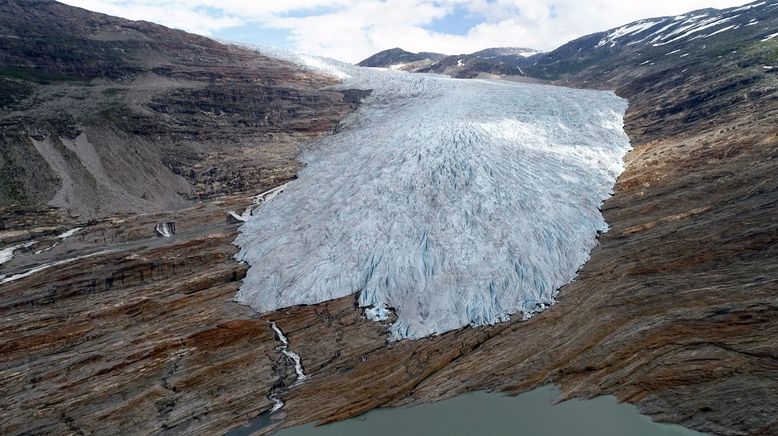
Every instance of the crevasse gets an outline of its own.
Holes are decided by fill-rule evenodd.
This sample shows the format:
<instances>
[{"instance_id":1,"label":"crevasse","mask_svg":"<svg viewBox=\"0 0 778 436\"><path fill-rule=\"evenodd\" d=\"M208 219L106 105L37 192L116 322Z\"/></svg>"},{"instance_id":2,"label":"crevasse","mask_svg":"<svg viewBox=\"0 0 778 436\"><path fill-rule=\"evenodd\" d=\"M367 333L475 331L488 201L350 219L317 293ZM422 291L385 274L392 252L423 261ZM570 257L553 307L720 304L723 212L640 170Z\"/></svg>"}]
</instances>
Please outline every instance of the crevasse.
<instances>
[{"instance_id":1,"label":"crevasse","mask_svg":"<svg viewBox=\"0 0 778 436\"><path fill-rule=\"evenodd\" d=\"M631 148L622 127L626 102L610 92L587 91L548 86L468 80L355 67L328 60L276 52L270 54L343 79L342 89L373 89L373 93L356 112L346 119L338 133L308 145L301 156L305 167L285 191L253 212L241 229L238 257L251 265L236 300L262 312L300 304L313 304L359 292L359 304L379 319L391 307L398 317L391 327L392 339L419 338L471 325L494 324L520 312L526 317L554 303L559 288L572 280L596 243L597 233L608 229L598 207L611 193L617 176L623 171L622 156Z\"/></svg>"}]
</instances>

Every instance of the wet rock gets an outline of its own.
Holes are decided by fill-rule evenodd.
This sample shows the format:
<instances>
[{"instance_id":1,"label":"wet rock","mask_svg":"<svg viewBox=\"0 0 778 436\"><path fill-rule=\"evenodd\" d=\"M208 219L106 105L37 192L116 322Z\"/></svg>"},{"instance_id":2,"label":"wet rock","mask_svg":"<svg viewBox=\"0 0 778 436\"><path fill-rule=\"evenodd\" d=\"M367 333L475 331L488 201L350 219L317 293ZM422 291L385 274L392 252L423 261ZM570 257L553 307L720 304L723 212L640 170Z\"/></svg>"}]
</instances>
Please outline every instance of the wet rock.
<instances>
[{"instance_id":1,"label":"wet rock","mask_svg":"<svg viewBox=\"0 0 778 436\"><path fill-rule=\"evenodd\" d=\"M159 223L155 225L155 232L158 237L164 237L168 238L173 236L176 233L175 222L168 222L164 223Z\"/></svg>"},{"instance_id":2,"label":"wet rock","mask_svg":"<svg viewBox=\"0 0 778 436\"><path fill-rule=\"evenodd\" d=\"M238 224L245 223L246 219L242 216L233 211L229 211L227 215L227 223L230 224Z\"/></svg>"}]
</instances>

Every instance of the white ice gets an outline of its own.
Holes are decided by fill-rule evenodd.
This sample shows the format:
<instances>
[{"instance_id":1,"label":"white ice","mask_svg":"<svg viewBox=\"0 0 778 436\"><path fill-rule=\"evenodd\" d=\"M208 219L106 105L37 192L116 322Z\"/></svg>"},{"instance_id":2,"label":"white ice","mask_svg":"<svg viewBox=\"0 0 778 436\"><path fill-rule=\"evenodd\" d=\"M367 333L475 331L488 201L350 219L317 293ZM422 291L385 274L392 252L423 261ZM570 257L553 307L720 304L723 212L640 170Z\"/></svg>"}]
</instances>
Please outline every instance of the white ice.
<instances>
[{"instance_id":1,"label":"white ice","mask_svg":"<svg viewBox=\"0 0 778 436\"><path fill-rule=\"evenodd\" d=\"M761 6L767 3L765 2L758 2L760 3L756 3L741 7L733 10L732 12L744 11Z\"/></svg>"},{"instance_id":2,"label":"white ice","mask_svg":"<svg viewBox=\"0 0 778 436\"><path fill-rule=\"evenodd\" d=\"M383 305L381 304L376 306L370 307L365 310L365 314L366 318L375 321L385 321L389 319L391 312Z\"/></svg>"},{"instance_id":3,"label":"white ice","mask_svg":"<svg viewBox=\"0 0 778 436\"><path fill-rule=\"evenodd\" d=\"M704 36L703 37L703 38L707 38L723 32L736 29L740 27L741 26L735 25L731 25L715 31L711 33Z\"/></svg>"},{"instance_id":4,"label":"white ice","mask_svg":"<svg viewBox=\"0 0 778 436\"><path fill-rule=\"evenodd\" d=\"M662 22L662 21L650 21L640 22L621 27L609 32L596 46L598 48L610 43L612 47L615 45L618 39L629 35L638 34L651 28Z\"/></svg>"},{"instance_id":5,"label":"white ice","mask_svg":"<svg viewBox=\"0 0 778 436\"><path fill-rule=\"evenodd\" d=\"M252 203L241 215L234 211L230 211L227 213L237 221L244 222L248 220L255 210L262 205L270 201L283 192L288 183L288 182L256 195L253 199Z\"/></svg>"},{"instance_id":6,"label":"white ice","mask_svg":"<svg viewBox=\"0 0 778 436\"><path fill-rule=\"evenodd\" d=\"M391 327L392 339L419 338L471 325L494 324L520 311L525 317L553 303L559 288L572 280L596 243L597 233L608 229L599 209L623 169L622 156L631 148L622 126L626 102L612 93L503 82L467 80L356 67L333 61L265 49L261 51L345 80L340 89L373 89L359 110L346 119L337 133L305 147L302 158L305 168L272 203L257 208L241 229L238 258L251 266L236 299L262 313L301 304L313 304L359 292L358 303L375 319L385 319L387 309L393 309L398 317Z\"/></svg>"},{"instance_id":7,"label":"white ice","mask_svg":"<svg viewBox=\"0 0 778 436\"><path fill-rule=\"evenodd\" d=\"M20 244L14 246L8 247L4 249L0 250L0 265L8 262L13 259L15 251L21 249L27 248L33 245L35 242L30 242L26 243Z\"/></svg>"},{"instance_id":8,"label":"white ice","mask_svg":"<svg viewBox=\"0 0 778 436\"><path fill-rule=\"evenodd\" d=\"M730 16L731 17L721 18L715 17L697 22L696 19L690 19L677 29L667 34L661 34L651 42L653 46L660 46L672 43L688 37L694 34L710 28L724 24L738 17L740 15ZM667 39L673 37L674 35L675 37L671 39Z\"/></svg>"},{"instance_id":9,"label":"white ice","mask_svg":"<svg viewBox=\"0 0 778 436\"><path fill-rule=\"evenodd\" d=\"M272 394L268 396L269 399L274 402L274 404L269 413L273 413L283 408L285 404L284 403L279 397L274 394Z\"/></svg>"},{"instance_id":10,"label":"white ice","mask_svg":"<svg viewBox=\"0 0 778 436\"><path fill-rule=\"evenodd\" d=\"M159 223L155 225L155 230L158 235L162 237L169 238L173 236L175 232L174 231L172 226L168 223Z\"/></svg>"},{"instance_id":11,"label":"white ice","mask_svg":"<svg viewBox=\"0 0 778 436\"><path fill-rule=\"evenodd\" d=\"M115 250L107 250L72 258L58 261L41 265L24 272L8 276L9 275L0 275L0 285L19 280L30 276L53 267L59 266L88 258L111 253L115 252Z\"/></svg>"},{"instance_id":12,"label":"white ice","mask_svg":"<svg viewBox=\"0 0 778 436\"><path fill-rule=\"evenodd\" d=\"M237 212L233 211L229 211L228 214L230 216L237 221L241 222L245 222L247 218L246 212L240 216ZM250 208L249 211L250 213Z\"/></svg>"},{"instance_id":13,"label":"white ice","mask_svg":"<svg viewBox=\"0 0 778 436\"><path fill-rule=\"evenodd\" d=\"M289 343L287 338L277 325L275 322L271 322L271 326L278 337L282 344L279 348L283 355L290 359L294 364L297 377L296 382L297 384L307 379L307 377L304 373L301 361L301 357L296 352L289 350Z\"/></svg>"},{"instance_id":14,"label":"white ice","mask_svg":"<svg viewBox=\"0 0 778 436\"><path fill-rule=\"evenodd\" d=\"M74 228L64 232L56 236L56 241L50 246L46 248L39 250L34 253L37 255L46 252L54 248L66 239L72 236L84 228L78 227L79 228Z\"/></svg>"},{"instance_id":15,"label":"white ice","mask_svg":"<svg viewBox=\"0 0 778 436\"><path fill-rule=\"evenodd\" d=\"M9 247L0 251L0 265L8 262L13 259L15 250L28 248L34 245L37 241L31 241L29 242ZM36 251L35 254L40 254L53 248L61 242L81 230L83 228L74 228L56 236L57 239L54 244L49 247L48 248ZM6 276L1 276L0 280L5 280Z\"/></svg>"}]
</instances>

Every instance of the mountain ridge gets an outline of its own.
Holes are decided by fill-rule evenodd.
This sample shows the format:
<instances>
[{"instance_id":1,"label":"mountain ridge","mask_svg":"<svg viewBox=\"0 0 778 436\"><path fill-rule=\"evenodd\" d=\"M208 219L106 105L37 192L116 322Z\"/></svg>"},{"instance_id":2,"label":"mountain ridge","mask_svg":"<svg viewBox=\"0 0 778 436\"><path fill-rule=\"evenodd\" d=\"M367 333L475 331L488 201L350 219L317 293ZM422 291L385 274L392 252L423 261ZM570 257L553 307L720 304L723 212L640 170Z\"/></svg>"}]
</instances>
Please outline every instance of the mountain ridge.
<instances>
[{"instance_id":1,"label":"mountain ridge","mask_svg":"<svg viewBox=\"0 0 778 436\"><path fill-rule=\"evenodd\" d=\"M610 31L569 43L533 73L552 84L615 90L630 101L624 124L634 147L602 213L609 226L574 282L560 289L558 304L527 321L515 318L493 326L463 329L422 340L389 343L386 328L365 318L354 295L311 306L298 306L260 316L232 301L247 271L235 258L238 222L226 220L228 212L256 207L256 190L277 186L296 175L299 142L330 133L359 101L328 88L335 81L289 64L177 33L167 41L183 55L156 49L152 67L111 63L112 48L142 47L136 24L125 24L118 44L81 40L106 56L88 58L87 73L116 72L116 82L71 80L73 63L53 57L58 51L83 56L72 43L42 32L34 45L11 38L0 39L0 55L22 60L3 72L0 147L3 190L9 181L51 171L20 192L52 191L23 204L3 202L0 243L11 259L0 265L0 328L5 333L0 355L0 428L4 434L101 432L108 428L127 433L223 433L253 418L264 424L261 434L290 425L346 419L376 408L429 402L476 390L519 392L550 383L561 385L561 399L614 395L655 419L721 435L778 434L778 295L778 223L774 220L778 194L778 77L770 66L778 64L778 39L752 33L754 25L710 36L721 44L715 56L672 54L651 66L625 43L598 45ZM82 134L94 145L99 159L121 164L106 151L116 147L132 156L135 148L160 171L179 172L181 185L193 191L182 208L91 219L88 215L57 217L47 205L61 182L33 141L62 157L51 161L76 170L60 172L85 180L102 178ZM94 19L61 4L55 11L18 1L0 0L0 7L20 4L13 17L37 16L52 24L80 27ZM294 364L280 350L276 326L299 357L308 378L300 384ZM107 129L78 114L85 107L93 112L111 109ZM167 239L153 235L158 223L174 223L178 233ZM689 42L692 35L662 47L662 56ZM146 72L122 82L127 68ZM233 146L211 149L223 139ZM711 26L705 35L732 25ZM286 405L273 415L278 399ZM251 154L252 145L265 153Z\"/></svg>"},{"instance_id":2,"label":"mountain ridge","mask_svg":"<svg viewBox=\"0 0 778 436\"><path fill-rule=\"evenodd\" d=\"M123 20L46 0L25 1L3 0L0 4L0 63L0 89L4 90L0 118L4 133L0 138L0 205L49 204L83 217L100 218L116 213L157 211L161 209L183 207L194 200L243 191L262 184L263 177L287 179L296 174L296 143L332 131L343 116L355 107L341 92L320 90L337 82L247 49L221 44L210 39L150 23ZM288 169L279 172L282 155ZM274 161L276 169L265 164Z\"/></svg>"},{"instance_id":3,"label":"mountain ridge","mask_svg":"<svg viewBox=\"0 0 778 436\"><path fill-rule=\"evenodd\" d=\"M399 48L385 50L375 54L357 64L358 66L397 69L412 72L429 72L449 75L453 77L471 78L479 73L502 74L509 73L514 69L519 70L524 66L531 64L531 60L542 53L533 49L514 47L496 47L481 50L473 53L460 55L445 55L427 52L411 53Z\"/></svg>"},{"instance_id":4,"label":"mountain ridge","mask_svg":"<svg viewBox=\"0 0 778 436\"><path fill-rule=\"evenodd\" d=\"M709 44L714 52L716 45L740 44L769 36L776 32L778 21L774 10L778 5L774 0L770 0L763 3L758 1L742 6L723 9L708 8L696 10L681 15L642 19L612 29L583 36L567 43L549 52L518 56L505 53L493 62L486 62L482 53L501 49L497 48L487 49L467 55L450 56L426 65L409 65L405 70L413 72L427 72L445 74L453 77L472 78L481 73L509 76L521 76L550 81L562 80L567 76L585 73L586 69L606 58L618 64L630 64L634 67L648 65L644 70L650 70L673 61L686 54L683 62L692 65L703 57L698 50L706 50ZM684 47L686 43L695 44L698 53L678 53L675 57L667 58L661 57ZM598 80L606 70L602 69L588 72L587 83ZM468 63L469 58L478 58L479 62L472 65L458 65L459 61ZM365 66L392 67L392 62L385 62ZM714 56L730 54L726 52L715 52ZM687 32L691 42L683 37Z\"/></svg>"}]
</instances>

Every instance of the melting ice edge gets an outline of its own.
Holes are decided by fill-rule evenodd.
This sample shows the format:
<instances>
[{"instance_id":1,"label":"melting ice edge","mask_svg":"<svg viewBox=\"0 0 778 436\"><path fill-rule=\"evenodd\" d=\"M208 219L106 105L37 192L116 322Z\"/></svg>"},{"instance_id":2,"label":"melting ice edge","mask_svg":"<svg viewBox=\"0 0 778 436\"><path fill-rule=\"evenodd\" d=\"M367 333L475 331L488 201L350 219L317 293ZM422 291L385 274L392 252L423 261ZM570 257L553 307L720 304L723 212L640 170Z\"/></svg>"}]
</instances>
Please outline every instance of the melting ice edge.
<instances>
[{"instance_id":1,"label":"melting ice edge","mask_svg":"<svg viewBox=\"0 0 778 436\"><path fill-rule=\"evenodd\" d=\"M577 90L550 86L459 79L356 67L329 60L276 51L269 54L344 80L340 89L372 89L372 95L342 123L338 133L305 146L302 158L305 168L283 193L249 215L236 242L241 249L237 256L251 265L236 300L262 313L300 304L314 304L359 292L359 304L379 320L389 307L398 315L391 327L392 339L415 339L472 325L495 324L518 312L528 316L554 303L559 288L572 281L607 226L599 210L623 169L623 156L631 147L622 125L627 102L611 92Z\"/></svg>"}]
</instances>

